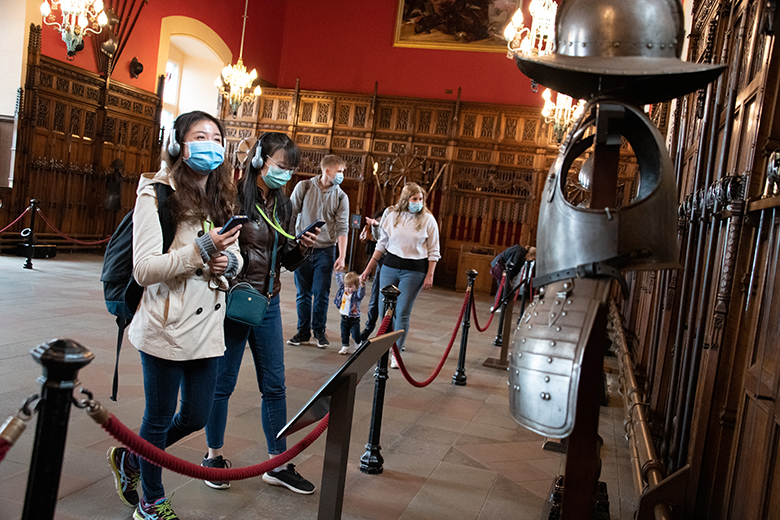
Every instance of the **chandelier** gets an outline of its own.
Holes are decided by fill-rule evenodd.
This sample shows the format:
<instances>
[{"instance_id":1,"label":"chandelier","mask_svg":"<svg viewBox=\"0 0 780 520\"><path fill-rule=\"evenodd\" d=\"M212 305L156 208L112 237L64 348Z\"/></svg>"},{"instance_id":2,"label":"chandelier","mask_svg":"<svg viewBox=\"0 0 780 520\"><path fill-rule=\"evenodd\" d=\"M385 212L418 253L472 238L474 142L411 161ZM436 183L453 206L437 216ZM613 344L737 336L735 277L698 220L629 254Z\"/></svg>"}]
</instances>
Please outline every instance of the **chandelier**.
<instances>
[{"instance_id":1,"label":"chandelier","mask_svg":"<svg viewBox=\"0 0 780 520\"><path fill-rule=\"evenodd\" d=\"M552 102L552 93L549 88L544 91L542 96L545 101L542 114L547 124L552 124L555 135L558 143L560 144L571 123L580 117L584 110L585 104L585 100L579 100L575 106L571 97L557 92L556 102Z\"/></svg>"},{"instance_id":2,"label":"chandelier","mask_svg":"<svg viewBox=\"0 0 780 520\"><path fill-rule=\"evenodd\" d=\"M40 8L44 24L55 26L61 34L62 39L66 44L68 51L68 59L72 60L77 52L83 48L83 36L89 33L98 34L108 22L102 0L44 0ZM58 22L54 13L58 9L62 11L61 22Z\"/></svg>"},{"instance_id":3,"label":"chandelier","mask_svg":"<svg viewBox=\"0 0 780 520\"><path fill-rule=\"evenodd\" d=\"M249 101L260 95L262 91L260 86L256 86L254 90L250 90L257 76L256 68L248 73L246 68L243 63L242 56L248 5L248 0L246 0L239 57L235 65L226 65L223 69L220 77L216 80L215 84L219 89L220 95L228 100L231 112L234 117L237 115L238 109L242 102Z\"/></svg>"},{"instance_id":4,"label":"chandelier","mask_svg":"<svg viewBox=\"0 0 780 520\"><path fill-rule=\"evenodd\" d=\"M555 23L557 4L552 0L531 0L529 7L529 12L532 17L532 24L530 28L524 26L522 6L517 9L504 31L504 36L508 43L508 49L507 57L512 60L515 54L530 57L542 56L553 52Z\"/></svg>"}]
</instances>

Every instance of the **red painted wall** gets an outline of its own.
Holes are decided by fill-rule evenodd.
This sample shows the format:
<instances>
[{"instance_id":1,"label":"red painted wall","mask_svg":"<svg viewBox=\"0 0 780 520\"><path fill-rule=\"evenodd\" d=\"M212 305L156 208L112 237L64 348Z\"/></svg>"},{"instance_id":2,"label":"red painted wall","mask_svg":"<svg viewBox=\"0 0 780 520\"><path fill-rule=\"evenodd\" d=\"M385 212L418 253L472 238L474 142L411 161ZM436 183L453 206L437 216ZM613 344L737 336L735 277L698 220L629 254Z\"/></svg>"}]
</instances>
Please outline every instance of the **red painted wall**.
<instances>
[{"instance_id":1,"label":"red painted wall","mask_svg":"<svg viewBox=\"0 0 780 520\"><path fill-rule=\"evenodd\" d=\"M112 78L136 87L154 92L157 84L156 73L161 24L162 18L169 16L187 16L205 23L220 36L233 52L235 61L239 54L245 0L163 0L149 2L143 9L114 70ZM264 1L250 0L249 5L243 59L248 69L257 68L259 76L276 85L278 80L285 13L285 1ZM66 48L59 35L53 28L44 25L42 41L42 54L64 61L66 57ZM86 37L84 50L76 54L73 64L90 71L97 72L90 36ZM129 65L134 56L144 65L144 72L136 79L130 78Z\"/></svg>"},{"instance_id":2,"label":"red painted wall","mask_svg":"<svg viewBox=\"0 0 780 520\"><path fill-rule=\"evenodd\" d=\"M455 100L460 86L464 101L543 106L541 93L531 93L530 82L503 53L494 53L393 47L394 30L399 0L364 1L358 0L250 0L243 61L249 69L257 67L260 77L283 88L293 88L299 76L302 89L370 93L378 80L380 95L418 97ZM113 79L150 91L156 91L155 76L161 21L166 16L179 15L195 18L212 28L234 52L234 60L238 57L244 0L154 0L145 6L114 70ZM43 54L64 61L66 57L65 45L52 27L44 26L42 46ZM91 40L87 36L85 49L77 54L73 64L91 71L96 70ZM129 62L136 56L146 69L136 80L129 77Z\"/></svg>"},{"instance_id":3,"label":"red painted wall","mask_svg":"<svg viewBox=\"0 0 780 520\"><path fill-rule=\"evenodd\" d=\"M287 19L279 79L279 87L292 88L298 76L302 89L369 93L373 91L375 80L379 83L379 94L444 99L456 99L458 87L462 87L462 100L469 101L542 106L541 92L531 93L530 82L503 53L496 53L392 47L399 0L381 0L368 2L364 0L295 0L287 2ZM452 94L445 94L446 89L452 90Z\"/></svg>"}]
</instances>

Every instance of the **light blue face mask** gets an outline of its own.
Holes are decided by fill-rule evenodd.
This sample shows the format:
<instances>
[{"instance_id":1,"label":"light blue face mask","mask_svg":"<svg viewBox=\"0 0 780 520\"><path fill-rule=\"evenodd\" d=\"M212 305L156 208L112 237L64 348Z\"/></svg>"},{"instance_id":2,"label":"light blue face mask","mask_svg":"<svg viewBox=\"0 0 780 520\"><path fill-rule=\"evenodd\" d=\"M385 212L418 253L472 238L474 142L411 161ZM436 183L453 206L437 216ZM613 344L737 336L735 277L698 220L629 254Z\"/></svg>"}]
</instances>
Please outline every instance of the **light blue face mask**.
<instances>
[{"instance_id":1,"label":"light blue face mask","mask_svg":"<svg viewBox=\"0 0 780 520\"><path fill-rule=\"evenodd\" d=\"M410 212L415 213L417 213L421 211L423 207L423 203L421 202L409 202L408 208Z\"/></svg>"},{"instance_id":2,"label":"light blue face mask","mask_svg":"<svg viewBox=\"0 0 780 520\"><path fill-rule=\"evenodd\" d=\"M344 175L343 172L337 172L333 179L333 184L336 185L340 185L344 179Z\"/></svg>"},{"instance_id":3,"label":"light blue face mask","mask_svg":"<svg viewBox=\"0 0 780 520\"><path fill-rule=\"evenodd\" d=\"M224 162L224 148L219 144L214 141L194 141L185 143L189 151L189 157L183 159L185 163L194 171L205 176L212 172Z\"/></svg>"},{"instance_id":4,"label":"light blue face mask","mask_svg":"<svg viewBox=\"0 0 780 520\"><path fill-rule=\"evenodd\" d=\"M282 187L291 179L293 171L291 170L286 170L270 164L268 164L268 170L266 174L263 178L263 180L268 188L273 189L278 189Z\"/></svg>"}]
</instances>

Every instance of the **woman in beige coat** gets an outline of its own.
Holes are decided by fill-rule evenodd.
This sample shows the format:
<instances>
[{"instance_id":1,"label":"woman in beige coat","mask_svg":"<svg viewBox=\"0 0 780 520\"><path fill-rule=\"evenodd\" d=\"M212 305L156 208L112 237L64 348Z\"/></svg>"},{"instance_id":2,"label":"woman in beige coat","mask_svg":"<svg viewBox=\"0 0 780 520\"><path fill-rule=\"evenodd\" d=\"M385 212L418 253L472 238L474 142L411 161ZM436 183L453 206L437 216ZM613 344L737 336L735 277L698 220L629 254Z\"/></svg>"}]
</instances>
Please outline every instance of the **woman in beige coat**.
<instances>
[{"instance_id":1,"label":"woman in beige coat","mask_svg":"<svg viewBox=\"0 0 780 520\"><path fill-rule=\"evenodd\" d=\"M224 319L226 278L234 277L242 265L237 242L240 226L220 235L221 226L233 215L236 194L229 169L224 163L223 127L219 121L204 112L190 112L175 119L169 145L163 155L166 165L160 172L143 175L139 183L133 219L133 273L137 282L145 288L141 303L128 329L128 338L141 353L146 403L140 436L161 449L204 427L209 416L214 394L219 359L224 353ZM138 520L176 519L162 484L161 468L138 458L124 448L110 448L108 456L119 495L124 503L135 508L134 518ZM174 190L167 200L174 224L175 234L168 251L163 251L163 238L154 183L168 184ZM144 495L140 501L136 488L140 476Z\"/></svg>"}]
</instances>

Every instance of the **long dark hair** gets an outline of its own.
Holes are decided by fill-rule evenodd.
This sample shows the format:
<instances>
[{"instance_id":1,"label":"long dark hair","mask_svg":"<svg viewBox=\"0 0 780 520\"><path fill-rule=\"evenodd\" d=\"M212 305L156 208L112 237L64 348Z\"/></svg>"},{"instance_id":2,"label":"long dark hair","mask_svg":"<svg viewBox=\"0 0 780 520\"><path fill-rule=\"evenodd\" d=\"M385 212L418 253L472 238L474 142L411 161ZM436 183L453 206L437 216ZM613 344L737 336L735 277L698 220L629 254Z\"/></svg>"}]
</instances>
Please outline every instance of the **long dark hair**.
<instances>
[{"instance_id":1,"label":"long dark hair","mask_svg":"<svg viewBox=\"0 0 780 520\"><path fill-rule=\"evenodd\" d=\"M261 172L253 166L251 161L254 157L258 147L261 147L261 156L264 163L281 148L284 152L286 165L291 168L296 168L300 162L300 152L296 144L286 134L277 132L269 132L260 136L247 155L247 167L244 175L239 184L238 191L239 201L241 208L241 213L248 216L254 220L261 219L260 215L255 206L257 194L257 178ZM276 190L272 190L271 196L273 197Z\"/></svg>"},{"instance_id":2,"label":"long dark hair","mask_svg":"<svg viewBox=\"0 0 780 520\"><path fill-rule=\"evenodd\" d=\"M174 122L172 134L168 142L175 139L179 146L179 150L176 156L171 154L168 147L163 147L162 158L168 166L175 190L169 199L175 225L190 219L205 220L209 217L217 227L222 225L234 214L236 195L236 189L232 179L232 174L226 162L210 173L204 191L198 183L199 174L193 172L187 167L182 159L184 143L184 138L192 126L204 120L212 121L218 128L225 145L225 130L220 121L209 114L201 111L193 111L178 116Z\"/></svg>"}]
</instances>

